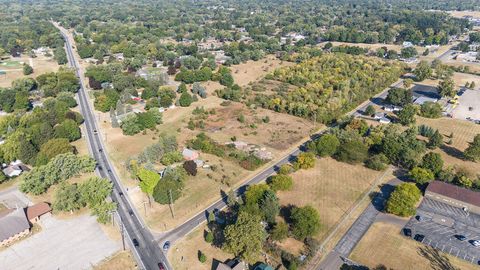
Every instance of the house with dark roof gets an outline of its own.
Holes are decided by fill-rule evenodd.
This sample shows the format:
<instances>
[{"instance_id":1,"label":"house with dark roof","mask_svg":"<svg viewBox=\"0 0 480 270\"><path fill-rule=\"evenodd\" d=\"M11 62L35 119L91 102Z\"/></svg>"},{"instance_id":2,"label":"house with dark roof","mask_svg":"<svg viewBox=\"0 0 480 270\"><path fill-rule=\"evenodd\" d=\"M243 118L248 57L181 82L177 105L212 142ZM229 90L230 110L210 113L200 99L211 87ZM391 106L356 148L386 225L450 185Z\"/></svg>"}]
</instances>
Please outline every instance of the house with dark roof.
<instances>
[{"instance_id":1,"label":"house with dark roof","mask_svg":"<svg viewBox=\"0 0 480 270\"><path fill-rule=\"evenodd\" d=\"M474 213L480 215L480 192L473 191L468 189L440 181L432 181L428 186L425 192L425 197L459 208L469 211L470 213Z\"/></svg>"},{"instance_id":2,"label":"house with dark roof","mask_svg":"<svg viewBox=\"0 0 480 270\"><path fill-rule=\"evenodd\" d=\"M19 209L6 211L6 214L0 218L0 246L6 246L15 241L29 234L30 228L30 224L26 216L24 208L17 208Z\"/></svg>"},{"instance_id":3,"label":"house with dark roof","mask_svg":"<svg viewBox=\"0 0 480 270\"><path fill-rule=\"evenodd\" d=\"M237 260L230 260L222 264L221 261L214 270L244 270L248 269L245 263L241 261Z\"/></svg>"}]
</instances>

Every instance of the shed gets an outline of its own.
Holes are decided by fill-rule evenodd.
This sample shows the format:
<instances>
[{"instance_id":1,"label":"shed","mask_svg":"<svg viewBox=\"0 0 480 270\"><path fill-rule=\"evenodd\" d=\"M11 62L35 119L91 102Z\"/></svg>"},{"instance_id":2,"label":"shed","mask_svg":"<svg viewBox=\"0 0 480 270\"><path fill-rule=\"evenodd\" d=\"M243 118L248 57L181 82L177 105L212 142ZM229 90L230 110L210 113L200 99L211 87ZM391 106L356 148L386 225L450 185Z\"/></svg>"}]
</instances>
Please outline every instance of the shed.
<instances>
[{"instance_id":1,"label":"shed","mask_svg":"<svg viewBox=\"0 0 480 270\"><path fill-rule=\"evenodd\" d=\"M182 150L182 155L185 160L194 160L198 158L199 157L199 153L196 151L188 148L184 148L183 152Z\"/></svg>"},{"instance_id":2,"label":"shed","mask_svg":"<svg viewBox=\"0 0 480 270\"><path fill-rule=\"evenodd\" d=\"M41 216L52 211L51 207L48 204L44 202L40 202L30 207L27 207L26 212L27 217L29 221L33 224L38 222Z\"/></svg>"}]
</instances>

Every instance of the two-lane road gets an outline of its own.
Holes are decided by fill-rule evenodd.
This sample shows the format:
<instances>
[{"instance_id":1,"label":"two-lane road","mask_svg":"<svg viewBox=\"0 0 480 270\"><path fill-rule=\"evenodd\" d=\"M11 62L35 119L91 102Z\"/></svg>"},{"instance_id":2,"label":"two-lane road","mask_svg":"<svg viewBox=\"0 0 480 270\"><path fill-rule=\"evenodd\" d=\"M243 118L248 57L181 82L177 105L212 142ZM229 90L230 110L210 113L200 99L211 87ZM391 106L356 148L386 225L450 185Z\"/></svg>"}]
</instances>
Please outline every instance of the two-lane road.
<instances>
[{"instance_id":1,"label":"two-lane road","mask_svg":"<svg viewBox=\"0 0 480 270\"><path fill-rule=\"evenodd\" d=\"M108 178L113 184L114 189L111 195L112 200L118 204L117 212L121 222L126 232L126 237L134 253L139 260L139 266L144 269L159 269L159 263L161 263L168 269L172 269L168 264L165 256L149 230L142 221L126 195L123 187L105 151L105 147L98 131L97 124L87 97L84 82L84 77L82 71L79 67L73 51L71 42L65 30L57 25L65 41L67 56L70 66L74 68L80 83L78 94L79 103L85 120L85 133L91 154L97 162L97 172L101 177ZM133 245L133 239L136 239L138 246Z\"/></svg>"}]
</instances>

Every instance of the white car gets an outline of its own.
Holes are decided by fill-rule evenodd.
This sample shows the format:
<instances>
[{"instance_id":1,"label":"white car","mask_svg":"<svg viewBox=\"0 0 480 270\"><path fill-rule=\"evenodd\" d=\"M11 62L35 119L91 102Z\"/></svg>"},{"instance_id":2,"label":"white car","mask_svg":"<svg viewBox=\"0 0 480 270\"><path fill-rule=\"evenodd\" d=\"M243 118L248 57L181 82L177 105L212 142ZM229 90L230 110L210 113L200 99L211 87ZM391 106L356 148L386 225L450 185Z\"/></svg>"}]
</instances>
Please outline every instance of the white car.
<instances>
[{"instance_id":1,"label":"white car","mask_svg":"<svg viewBox=\"0 0 480 270\"><path fill-rule=\"evenodd\" d=\"M480 245L480 241L478 240L472 240L471 243L473 245L476 247L479 247Z\"/></svg>"}]
</instances>

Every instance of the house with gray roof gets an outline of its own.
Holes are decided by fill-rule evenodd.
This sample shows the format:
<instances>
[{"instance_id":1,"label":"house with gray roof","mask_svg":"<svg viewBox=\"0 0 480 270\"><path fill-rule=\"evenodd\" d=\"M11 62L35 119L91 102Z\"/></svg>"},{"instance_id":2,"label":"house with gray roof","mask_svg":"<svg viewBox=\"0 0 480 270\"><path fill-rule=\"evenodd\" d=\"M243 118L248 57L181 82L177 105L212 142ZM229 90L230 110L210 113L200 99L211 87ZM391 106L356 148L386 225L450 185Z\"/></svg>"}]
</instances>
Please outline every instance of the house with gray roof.
<instances>
[{"instance_id":1,"label":"house with gray roof","mask_svg":"<svg viewBox=\"0 0 480 270\"><path fill-rule=\"evenodd\" d=\"M30 224L26 216L25 211L22 207L17 209L12 211L8 211L8 213L0 218L0 246L6 246L15 241L29 234L30 228Z\"/></svg>"}]
</instances>

